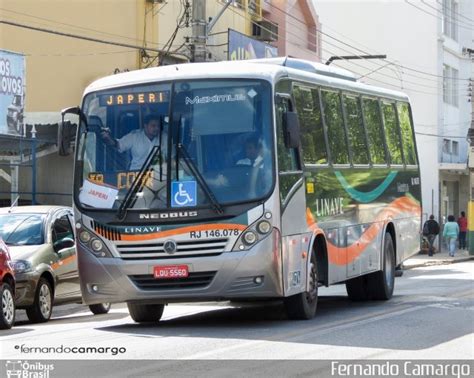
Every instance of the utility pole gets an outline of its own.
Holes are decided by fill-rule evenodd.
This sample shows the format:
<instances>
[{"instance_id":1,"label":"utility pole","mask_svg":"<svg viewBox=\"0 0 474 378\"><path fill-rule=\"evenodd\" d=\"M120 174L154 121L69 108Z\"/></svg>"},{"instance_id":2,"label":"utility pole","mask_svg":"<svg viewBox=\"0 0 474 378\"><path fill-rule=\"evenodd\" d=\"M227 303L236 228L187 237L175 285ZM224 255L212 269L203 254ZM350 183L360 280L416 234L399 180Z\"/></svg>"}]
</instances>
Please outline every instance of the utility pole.
<instances>
[{"instance_id":1,"label":"utility pole","mask_svg":"<svg viewBox=\"0 0 474 378\"><path fill-rule=\"evenodd\" d=\"M207 53L206 50L207 32L206 9L206 0L192 0L192 36L191 40L192 54L191 62L205 62Z\"/></svg>"}]
</instances>

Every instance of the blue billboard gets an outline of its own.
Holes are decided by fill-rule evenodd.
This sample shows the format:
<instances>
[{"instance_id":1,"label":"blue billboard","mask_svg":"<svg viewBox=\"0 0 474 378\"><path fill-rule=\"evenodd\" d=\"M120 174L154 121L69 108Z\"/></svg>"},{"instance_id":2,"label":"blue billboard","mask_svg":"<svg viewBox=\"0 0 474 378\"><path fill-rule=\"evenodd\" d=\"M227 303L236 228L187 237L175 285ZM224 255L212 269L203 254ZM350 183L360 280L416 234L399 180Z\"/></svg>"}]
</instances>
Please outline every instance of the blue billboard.
<instances>
[{"instance_id":1,"label":"blue billboard","mask_svg":"<svg viewBox=\"0 0 474 378\"><path fill-rule=\"evenodd\" d=\"M228 60L242 60L264 58L278 57L278 49L270 44L253 39L245 35L230 29L228 31Z\"/></svg>"},{"instance_id":2,"label":"blue billboard","mask_svg":"<svg viewBox=\"0 0 474 378\"><path fill-rule=\"evenodd\" d=\"M4 134L23 135L23 122L25 98L25 59L24 55L2 50L0 50L0 134Z\"/></svg>"}]
</instances>

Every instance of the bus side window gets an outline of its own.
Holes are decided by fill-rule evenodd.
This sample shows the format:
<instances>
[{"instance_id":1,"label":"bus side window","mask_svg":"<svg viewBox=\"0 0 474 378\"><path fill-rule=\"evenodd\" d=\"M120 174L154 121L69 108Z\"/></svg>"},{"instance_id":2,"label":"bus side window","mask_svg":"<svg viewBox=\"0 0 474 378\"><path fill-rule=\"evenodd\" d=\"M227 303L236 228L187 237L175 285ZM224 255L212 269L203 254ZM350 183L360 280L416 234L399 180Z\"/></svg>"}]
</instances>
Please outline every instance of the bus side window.
<instances>
[{"instance_id":1,"label":"bus side window","mask_svg":"<svg viewBox=\"0 0 474 378\"><path fill-rule=\"evenodd\" d=\"M397 103L398 117L400 125L402 139L402 143L404 150L405 164L410 165L416 165L417 163L414 141L412 123L411 125L409 105L406 103Z\"/></svg>"},{"instance_id":2,"label":"bus side window","mask_svg":"<svg viewBox=\"0 0 474 378\"><path fill-rule=\"evenodd\" d=\"M290 109L289 101L284 98L280 98L276 105L277 127L278 128L277 135L277 145L279 172L291 171L295 171L299 170L298 157L298 150L294 148L286 148L284 140L283 129L283 114Z\"/></svg>"},{"instance_id":3,"label":"bus side window","mask_svg":"<svg viewBox=\"0 0 474 378\"><path fill-rule=\"evenodd\" d=\"M359 98L354 96L343 95L347 121L347 126L350 146L353 154L352 158L354 164L369 164L369 152L367 146L367 142L363 122Z\"/></svg>"},{"instance_id":4,"label":"bus side window","mask_svg":"<svg viewBox=\"0 0 474 378\"><path fill-rule=\"evenodd\" d=\"M327 135L331 159L333 164L349 164L349 158L347 142L345 134L344 122L339 92L321 91L322 97L324 119L327 127Z\"/></svg>"},{"instance_id":5,"label":"bus side window","mask_svg":"<svg viewBox=\"0 0 474 378\"><path fill-rule=\"evenodd\" d=\"M300 126L301 142L303 160L305 164L326 164L328 163L324 132L322 123L318 90L300 86L295 86L293 92Z\"/></svg>"},{"instance_id":6,"label":"bus side window","mask_svg":"<svg viewBox=\"0 0 474 378\"><path fill-rule=\"evenodd\" d=\"M390 156L390 164L403 164L402 152L402 148L400 138L400 133L398 128L397 117L395 109L395 104L386 102L382 102L382 106L383 114L386 139L388 151Z\"/></svg>"},{"instance_id":7,"label":"bus side window","mask_svg":"<svg viewBox=\"0 0 474 378\"><path fill-rule=\"evenodd\" d=\"M373 164L386 164L386 161L382 123L378 100L375 99L363 98L363 114L367 131L370 155Z\"/></svg>"}]
</instances>

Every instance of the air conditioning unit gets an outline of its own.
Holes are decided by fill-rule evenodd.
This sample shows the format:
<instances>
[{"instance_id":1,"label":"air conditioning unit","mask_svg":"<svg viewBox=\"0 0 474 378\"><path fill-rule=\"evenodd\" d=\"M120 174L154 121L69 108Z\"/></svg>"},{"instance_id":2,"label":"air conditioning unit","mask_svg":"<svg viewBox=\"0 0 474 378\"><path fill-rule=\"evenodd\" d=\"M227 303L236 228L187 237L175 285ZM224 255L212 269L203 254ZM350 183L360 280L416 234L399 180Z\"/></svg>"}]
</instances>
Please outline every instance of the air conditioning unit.
<instances>
[{"instance_id":1,"label":"air conditioning unit","mask_svg":"<svg viewBox=\"0 0 474 378\"><path fill-rule=\"evenodd\" d=\"M151 3L163 3L166 1L164 0L146 0L146 2Z\"/></svg>"},{"instance_id":2,"label":"air conditioning unit","mask_svg":"<svg viewBox=\"0 0 474 378\"><path fill-rule=\"evenodd\" d=\"M264 41L278 41L278 25L272 22L265 20L261 21L257 21L252 24L252 35L257 39Z\"/></svg>"}]
</instances>

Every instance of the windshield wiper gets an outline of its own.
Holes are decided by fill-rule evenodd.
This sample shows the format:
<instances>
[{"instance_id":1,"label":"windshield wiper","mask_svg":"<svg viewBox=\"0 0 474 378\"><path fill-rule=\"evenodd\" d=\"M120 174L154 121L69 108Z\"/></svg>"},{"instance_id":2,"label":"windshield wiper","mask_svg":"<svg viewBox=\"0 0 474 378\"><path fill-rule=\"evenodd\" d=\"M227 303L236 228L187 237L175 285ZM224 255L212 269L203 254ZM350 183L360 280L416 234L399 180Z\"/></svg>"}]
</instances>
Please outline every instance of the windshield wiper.
<instances>
[{"instance_id":1,"label":"windshield wiper","mask_svg":"<svg viewBox=\"0 0 474 378\"><path fill-rule=\"evenodd\" d=\"M149 169L158 154L162 155L161 154L161 146L154 145L147 157L140 171L135 177L120 206L117 212L117 217L122 220L124 216L126 211L136 200L136 194L142 189L145 184L144 178L145 174Z\"/></svg>"},{"instance_id":2,"label":"windshield wiper","mask_svg":"<svg viewBox=\"0 0 474 378\"><path fill-rule=\"evenodd\" d=\"M184 160L194 176L195 176L198 182L211 203L214 211L219 214L223 214L224 212L222 207L215 197L201 173L197 168L195 164L189 155L186 149L183 144L178 142L177 146L176 167L179 168L179 153L181 152L183 156ZM179 176L177 175L177 179L179 180ZM176 173L178 174L178 168Z\"/></svg>"}]
</instances>

